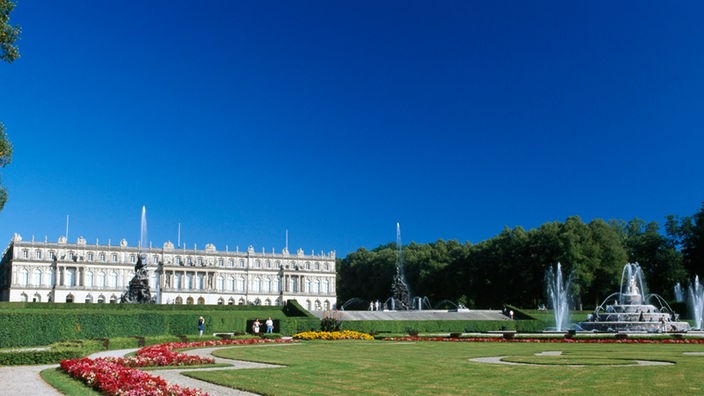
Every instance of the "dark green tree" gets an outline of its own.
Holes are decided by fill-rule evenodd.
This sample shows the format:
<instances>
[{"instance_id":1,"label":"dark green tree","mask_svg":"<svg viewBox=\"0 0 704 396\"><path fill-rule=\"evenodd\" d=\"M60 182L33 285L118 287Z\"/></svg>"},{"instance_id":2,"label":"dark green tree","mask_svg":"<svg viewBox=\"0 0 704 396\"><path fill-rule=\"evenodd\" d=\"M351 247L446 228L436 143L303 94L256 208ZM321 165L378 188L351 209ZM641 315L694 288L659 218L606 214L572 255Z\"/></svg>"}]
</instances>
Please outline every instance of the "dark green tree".
<instances>
[{"instance_id":1,"label":"dark green tree","mask_svg":"<svg viewBox=\"0 0 704 396\"><path fill-rule=\"evenodd\" d=\"M0 0L0 60L11 63L20 56L18 48L15 44L19 37L20 31L20 27L11 25L9 21L10 13L15 7L15 3L8 0ZM6 135L4 125L0 122L0 167L4 167L10 163L12 155L12 146ZM0 184L0 211L3 208L7 200L7 190Z\"/></svg>"},{"instance_id":2,"label":"dark green tree","mask_svg":"<svg viewBox=\"0 0 704 396\"><path fill-rule=\"evenodd\" d=\"M684 264L689 276L692 278L696 275L704 276L704 202L701 208L694 216L683 219L680 225L680 235L682 236L683 250L682 248Z\"/></svg>"},{"instance_id":3,"label":"dark green tree","mask_svg":"<svg viewBox=\"0 0 704 396\"><path fill-rule=\"evenodd\" d=\"M0 59L9 63L11 63L20 56L19 51L15 43L19 38L20 32L21 30L19 26L12 26L9 21L10 13L15 8L15 3L8 0L0 0Z\"/></svg>"}]
</instances>

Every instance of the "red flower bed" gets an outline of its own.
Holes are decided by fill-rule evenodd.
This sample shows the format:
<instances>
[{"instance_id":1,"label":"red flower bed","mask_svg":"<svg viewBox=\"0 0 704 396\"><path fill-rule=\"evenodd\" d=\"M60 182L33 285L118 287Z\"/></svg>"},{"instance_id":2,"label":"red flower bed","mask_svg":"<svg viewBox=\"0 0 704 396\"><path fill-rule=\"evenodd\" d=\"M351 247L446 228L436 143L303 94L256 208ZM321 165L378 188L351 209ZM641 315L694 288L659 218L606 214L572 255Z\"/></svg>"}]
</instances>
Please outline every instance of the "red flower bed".
<instances>
[{"instance_id":1,"label":"red flower bed","mask_svg":"<svg viewBox=\"0 0 704 396\"><path fill-rule=\"evenodd\" d=\"M197 365L213 363L215 359L189 355L183 353L175 352L176 349L197 348L226 345L241 345L263 343L284 343L293 341L278 339L248 339L244 340L224 340L182 343L170 343L144 347L137 351L136 356L124 358L103 358L93 359L85 358L69 360L63 360L60 365L63 370L73 377L108 395L150 396L155 395L184 396L204 396L208 394L203 391L169 384L159 377L150 375L132 367L175 366Z\"/></svg>"},{"instance_id":2,"label":"red flower bed","mask_svg":"<svg viewBox=\"0 0 704 396\"><path fill-rule=\"evenodd\" d=\"M620 339L596 338L592 339L588 338L581 338L577 339L571 338L515 338L509 339L497 337L476 337L458 338L436 337L418 337L409 336L405 337L389 337L383 339L389 341L433 341L456 342L493 342L534 343L610 343L645 344L704 344L704 339L699 338L695 339L654 339L640 338Z\"/></svg>"},{"instance_id":3,"label":"red flower bed","mask_svg":"<svg viewBox=\"0 0 704 396\"><path fill-rule=\"evenodd\" d=\"M97 359L81 358L83 359L63 360L60 365L63 370L73 377L78 379L95 389L109 395L149 396L154 395L185 396L204 396L208 394L200 390L189 388L184 388L177 385L171 385L161 378L133 368L129 368L102 358Z\"/></svg>"}]
</instances>

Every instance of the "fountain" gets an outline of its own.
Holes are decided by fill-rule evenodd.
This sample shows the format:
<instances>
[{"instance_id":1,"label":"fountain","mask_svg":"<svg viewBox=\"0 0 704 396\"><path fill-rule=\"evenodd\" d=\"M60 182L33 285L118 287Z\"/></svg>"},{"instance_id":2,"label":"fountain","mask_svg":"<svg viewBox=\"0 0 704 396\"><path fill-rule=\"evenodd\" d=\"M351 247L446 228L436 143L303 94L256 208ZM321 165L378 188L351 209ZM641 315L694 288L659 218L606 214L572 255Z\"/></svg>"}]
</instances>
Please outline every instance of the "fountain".
<instances>
[{"instance_id":1,"label":"fountain","mask_svg":"<svg viewBox=\"0 0 704 396\"><path fill-rule=\"evenodd\" d=\"M577 327L582 330L604 332L681 332L691 329L688 323L678 321L678 316L670 307L663 298L656 294L646 294L644 275L638 263L629 263L624 266L621 279L620 291L612 294L604 300L600 306L595 309L594 313L589 315L587 321L577 323Z\"/></svg>"},{"instance_id":2,"label":"fountain","mask_svg":"<svg viewBox=\"0 0 704 396\"><path fill-rule=\"evenodd\" d=\"M400 230L400 224L397 222L397 245L398 253L396 267L396 273L394 276L392 284L392 296L390 299L390 306L386 305L393 311L398 309L407 310L411 309L411 295L410 290L405 281L403 270L401 237Z\"/></svg>"},{"instance_id":3,"label":"fountain","mask_svg":"<svg viewBox=\"0 0 704 396\"><path fill-rule=\"evenodd\" d=\"M121 297L121 303L155 303L155 299L151 297L149 284L148 273L146 268L148 264L148 257L146 253L147 245L147 234L146 209L143 205L142 212L140 234L140 243L137 261L135 265L135 275L129 283L128 289Z\"/></svg>"},{"instance_id":4,"label":"fountain","mask_svg":"<svg viewBox=\"0 0 704 396\"><path fill-rule=\"evenodd\" d=\"M695 323L695 328L702 331L702 322L704 315L704 287L699 281L698 275L696 275L694 282L690 284L690 287L688 291L689 297L688 303Z\"/></svg>"},{"instance_id":5,"label":"fountain","mask_svg":"<svg viewBox=\"0 0 704 396\"><path fill-rule=\"evenodd\" d=\"M677 283L676 283L674 287L674 291L675 301L679 303L685 302L685 291L679 282Z\"/></svg>"},{"instance_id":6,"label":"fountain","mask_svg":"<svg viewBox=\"0 0 704 396\"><path fill-rule=\"evenodd\" d=\"M565 331L569 325L569 305L568 296L571 280L570 276L564 283L561 269L561 265L558 261L555 272L551 267L546 272L545 278L546 284L546 290L553 310L555 321L555 331Z\"/></svg>"}]
</instances>

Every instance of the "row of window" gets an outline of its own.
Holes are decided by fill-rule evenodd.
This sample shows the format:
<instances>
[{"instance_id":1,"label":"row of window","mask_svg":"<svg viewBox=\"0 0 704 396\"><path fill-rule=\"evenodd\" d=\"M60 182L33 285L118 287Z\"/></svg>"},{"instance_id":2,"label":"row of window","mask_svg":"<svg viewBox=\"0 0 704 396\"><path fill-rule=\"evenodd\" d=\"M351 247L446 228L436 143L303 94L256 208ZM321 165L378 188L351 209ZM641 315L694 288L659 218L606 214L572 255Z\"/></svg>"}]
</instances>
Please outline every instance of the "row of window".
<instances>
[{"instance_id":1,"label":"row of window","mask_svg":"<svg viewBox=\"0 0 704 396\"><path fill-rule=\"evenodd\" d=\"M272 304L277 306L281 305L281 301L277 299L272 302L269 298L262 300L258 298L253 301L247 302L243 297L236 300L231 296L227 301L227 305L244 305L248 303L258 305L271 306ZM185 303L191 305L195 303L201 305L205 304L205 299L200 296L197 300L190 296L184 300L181 296L177 296L174 300L169 299L166 304L183 304ZM323 309L328 310L332 307L328 300L322 302L319 300L312 301L306 299L306 308L309 310L319 310ZM101 304L108 301L104 295L99 295L95 301L93 296L90 294L85 297L84 302L88 304L95 302ZM42 302L42 297L39 293L35 293L32 297L32 302ZM115 294L109 297L109 303L113 304L117 303L119 299ZM75 297L71 294L65 297L65 302L70 303L75 302ZM22 293L20 297L21 301L25 302L29 302L29 297L26 293ZM222 296L217 302L218 305L224 305L226 301ZM46 301L51 302L51 294L46 295Z\"/></svg>"},{"instance_id":2,"label":"row of window","mask_svg":"<svg viewBox=\"0 0 704 396\"><path fill-rule=\"evenodd\" d=\"M176 256L174 259L174 265L187 265L191 266L195 265L204 266L205 262L203 257L185 256L187 257ZM278 260L273 264L269 259L263 263L258 259L254 261L254 268L280 268L282 263ZM321 270L321 264L317 262L313 263L307 262L301 266L307 270ZM83 260L83 258L70 251L66 257L62 257L62 260L73 261ZM97 255L97 262L107 262L107 256L105 252L99 252ZM87 262L96 262L96 256L94 252L89 252L86 256ZM119 255L113 252L110 256L110 262L115 263L119 263ZM40 260L43 258L42 249L35 249L34 258ZM30 249L22 249L22 258L26 259L30 259ZM129 254L129 262L135 264L137 260L137 254ZM221 257L217 259L217 265L221 267L225 267L225 259ZM246 268L245 259L240 259L237 263L240 268ZM158 263L160 260L158 255L153 255L151 259L151 263ZM48 251L49 259L53 260L57 254L52 250ZM235 259L228 259L227 263L229 267L235 267ZM323 263L322 268L323 271L329 271L330 267L329 263ZM291 262L290 266L296 268L297 266L295 262ZM212 265L212 262L207 263Z\"/></svg>"},{"instance_id":3,"label":"row of window","mask_svg":"<svg viewBox=\"0 0 704 396\"><path fill-rule=\"evenodd\" d=\"M175 273L172 278L167 276L165 280L165 287L169 288L191 290L203 290L207 289L205 274L199 273ZM56 271L52 268L46 271L35 269L31 272L31 283L30 279L30 273L27 269L23 268L19 270L17 282L20 286L43 286L48 287L52 286ZM116 288L121 287L118 283L119 277L116 271L107 272L98 271L96 277L92 271L87 271L84 275L83 287ZM261 277L257 276L251 279L249 291L253 293L278 293L281 288L281 278L277 277L274 281L268 277ZM215 288L220 291L228 291L245 292L245 276L236 277L230 276L226 278L219 274L216 279ZM330 283L328 279L320 280L305 279L302 286L304 293L327 294L330 290ZM69 267L64 270L58 281L58 286L69 287L75 287L81 285L77 275L77 269ZM290 278L289 283L289 292L298 292L299 284L296 279ZM152 273L149 280L150 288L156 288L157 275Z\"/></svg>"}]
</instances>

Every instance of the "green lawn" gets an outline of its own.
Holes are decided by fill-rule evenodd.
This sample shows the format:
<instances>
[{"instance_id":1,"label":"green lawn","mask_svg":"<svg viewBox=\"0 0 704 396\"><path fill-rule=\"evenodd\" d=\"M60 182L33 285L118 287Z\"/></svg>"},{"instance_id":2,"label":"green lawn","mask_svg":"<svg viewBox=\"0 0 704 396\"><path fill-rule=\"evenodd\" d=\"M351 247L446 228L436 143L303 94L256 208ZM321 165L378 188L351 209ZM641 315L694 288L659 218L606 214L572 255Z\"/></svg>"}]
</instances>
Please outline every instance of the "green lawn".
<instances>
[{"instance_id":1,"label":"green lawn","mask_svg":"<svg viewBox=\"0 0 704 396\"><path fill-rule=\"evenodd\" d=\"M280 364L287 367L272 369L225 370L194 373L188 375L231 387L268 395L347 395L351 394L400 395L414 394L441 395L567 394L644 395L704 394L704 355L684 355L683 352L704 352L704 345L638 344L500 343L450 342L431 342L403 343L375 341L312 342L296 345L262 346L239 346L218 351L218 356L230 358ZM507 356L507 361L544 363L540 366L512 366L472 362L472 357ZM639 367L625 366L634 360L653 360L675 362L673 366ZM534 356L544 351L562 351L561 356ZM586 367L572 367L559 365L584 363Z\"/></svg>"}]
</instances>

